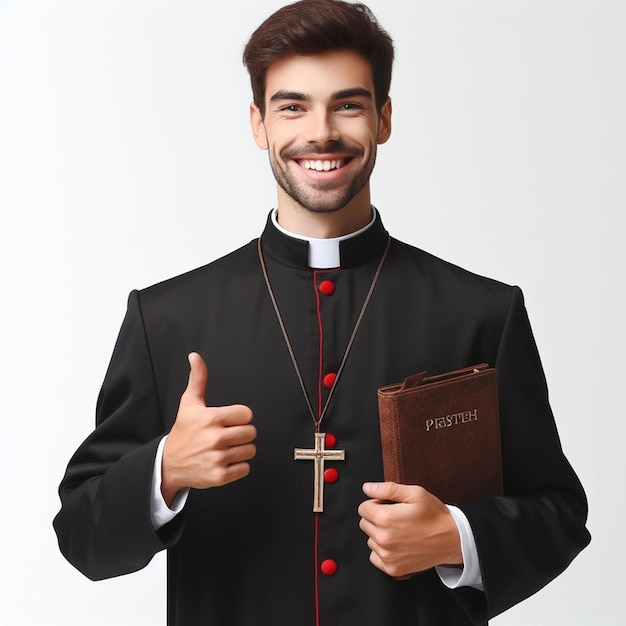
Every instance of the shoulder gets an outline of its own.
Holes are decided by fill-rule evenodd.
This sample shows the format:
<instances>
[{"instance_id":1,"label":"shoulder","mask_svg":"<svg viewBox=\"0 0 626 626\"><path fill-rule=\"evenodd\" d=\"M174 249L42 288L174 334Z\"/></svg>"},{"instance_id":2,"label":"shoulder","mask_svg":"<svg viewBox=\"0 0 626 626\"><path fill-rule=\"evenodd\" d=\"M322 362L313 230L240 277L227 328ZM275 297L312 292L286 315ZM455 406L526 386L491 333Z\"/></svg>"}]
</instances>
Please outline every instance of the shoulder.
<instances>
[{"instance_id":1,"label":"shoulder","mask_svg":"<svg viewBox=\"0 0 626 626\"><path fill-rule=\"evenodd\" d=\"M418 283L422 289L426 290L430 297L442 298L457 303L460 307L464 304L486 302L500 302L507 308L512 298L521 293L518 287L473 272L406 243L393 239L393 253L390 257L392 267L401 268L410 279Z\"/></svg>"},{"instance_id":2,"label":"shoulder","mask_svg":"<svg viewBox=\"0 0 626 626\"><path fill-rule=\"evenodd\" d=\"M138 297L143 307L167 308L171 305L177 308L186 302L195 303L210 295L218 295L235 286L245 284L249 278L258 275L257 240L253 240L240 248L208 264L134 292Z\"/></svg>"}]
</instances>

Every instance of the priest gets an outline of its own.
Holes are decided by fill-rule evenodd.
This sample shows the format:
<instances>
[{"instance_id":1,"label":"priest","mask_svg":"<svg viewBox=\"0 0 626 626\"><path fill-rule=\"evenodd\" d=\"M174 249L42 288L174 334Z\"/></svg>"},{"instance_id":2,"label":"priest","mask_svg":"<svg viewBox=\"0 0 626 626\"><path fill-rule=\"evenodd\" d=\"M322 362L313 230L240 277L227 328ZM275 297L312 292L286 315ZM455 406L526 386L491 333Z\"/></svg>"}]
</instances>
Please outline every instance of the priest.
<instances>
[{"instance_id":1,"label":"priest","mask_svg":"<svg viewBox=\"0 0 626 626\"><path fill-rule=\"evenodd\" d=\"M378 147L390 137L392 112L389 91L393 58L393 42L365 6L334 0L303 0L274 12L253 34L243 54L254 93L249 115L255 142L267 151L279 198L260 237L216 262L129 295L128 308L97 403L97 427L72 457L60 487L62 506L54 522L63 555L94 581L142 569L158 551L167 550L169 626L229 626L480 625L538 590L561 572L588 542L585 494L561 447L548 401L545 379L519 289L473 274L390 237L370 199L370 180ZM484 362L497 367L504 493L464 504L443 502L421 486L383 482L376 389L424 370L434 374Z\"/></svg>"}]
</instances>

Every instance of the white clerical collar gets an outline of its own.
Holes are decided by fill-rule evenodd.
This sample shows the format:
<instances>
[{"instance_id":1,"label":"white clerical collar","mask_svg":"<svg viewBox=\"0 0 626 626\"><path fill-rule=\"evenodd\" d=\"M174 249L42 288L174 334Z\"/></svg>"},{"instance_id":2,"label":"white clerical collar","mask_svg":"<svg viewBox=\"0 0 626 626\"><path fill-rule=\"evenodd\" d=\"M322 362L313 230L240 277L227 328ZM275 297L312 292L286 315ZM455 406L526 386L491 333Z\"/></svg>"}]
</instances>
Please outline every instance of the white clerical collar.
<instances>
[{"instance_id":1,"label":"white clerical collar","mask_svg":"<svg viewBox=\"0 0 626 626\"><path fill-rule=\"evenodd\" d=\"M376 218L376 210L373 206L372 219L366 226L352 233L338 237L325 239L309 237L293 233L285 229L278 223L277 216L277 208L271 212L271 217L273 225L282 233L293 238L308 242L309 266L314 269L327 269L340 267L340 242L357 236L366 231L374 222Z\"/></svg>"}]
</instances>

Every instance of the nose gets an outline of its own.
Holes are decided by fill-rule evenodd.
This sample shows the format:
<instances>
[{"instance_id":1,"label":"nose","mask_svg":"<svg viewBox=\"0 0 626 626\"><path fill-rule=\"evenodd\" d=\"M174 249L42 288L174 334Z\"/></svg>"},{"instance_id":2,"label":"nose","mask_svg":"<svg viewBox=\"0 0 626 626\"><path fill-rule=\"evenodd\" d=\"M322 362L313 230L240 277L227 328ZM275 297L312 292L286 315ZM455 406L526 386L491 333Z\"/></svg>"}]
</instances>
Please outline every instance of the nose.
<instances>
[{"instance_id":1,"label":"nose","mask_svg":"<svg viewBox=\"0 0 626 626\"><path fill-rule=\"evenodd\" d=\"M340 134L333 120L332 113L322 108L311 110L308 116L304 139L309 143L317 143L323 145L339 139Z\"/></svg>"}]
</instances>

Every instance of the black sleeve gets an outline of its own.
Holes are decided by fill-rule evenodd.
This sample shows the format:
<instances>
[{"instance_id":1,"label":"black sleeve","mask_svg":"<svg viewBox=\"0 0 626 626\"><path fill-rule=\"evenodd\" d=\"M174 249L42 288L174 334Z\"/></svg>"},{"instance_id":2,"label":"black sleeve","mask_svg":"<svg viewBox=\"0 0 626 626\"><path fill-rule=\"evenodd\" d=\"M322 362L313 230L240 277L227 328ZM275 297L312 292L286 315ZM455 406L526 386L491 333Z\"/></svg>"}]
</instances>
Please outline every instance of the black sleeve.
<instances>
[{"instance_id":1,"label":"black sleeve","mask_svg":"<svg viewBox=\"0 0 626 626\"><path fill-rule=\"evenodd\" d=\"M488 617L493 617L536 592L564 570L574 557L588 544L590 537L585 527L587 512L586 497L579 481L563 453L549 404L546 382L520 290L515 287L499 346L496 365L498 378L504 486L504 496L462 506L472 528L476 542L487 603Z\"/></svg>"},{"instance_id":2,"label":"black sleeve","mask_svg":"<svg viewBox=\"0 0 626 626\"><path fill-rule=\"evenodd\" d=\"M150 518L151 481L155 456L159 441L165 433L149 348L143 322L138 291L130 293L127 311L97 403L96 428L72 457L59 489L62 506L53 523L62 553L77 569L93 580L111 577L135 571L145 566L156 553L174 543L179 533L183 514L157 532L153 529Z\"/></svg>"}]
</instances>

